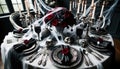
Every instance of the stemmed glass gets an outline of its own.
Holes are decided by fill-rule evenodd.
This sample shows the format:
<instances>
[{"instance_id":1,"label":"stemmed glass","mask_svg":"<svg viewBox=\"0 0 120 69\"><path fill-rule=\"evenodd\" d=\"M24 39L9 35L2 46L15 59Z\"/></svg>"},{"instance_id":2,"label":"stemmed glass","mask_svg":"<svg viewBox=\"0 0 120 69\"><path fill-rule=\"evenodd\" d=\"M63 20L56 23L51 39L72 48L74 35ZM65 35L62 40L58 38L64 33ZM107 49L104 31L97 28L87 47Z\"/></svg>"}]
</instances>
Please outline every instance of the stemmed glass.
<instances>
[{"instance_id":1,"label":"stemmed glass","mask_svg":"<svg viewBox=\"0 0 120 69\"><path fill-rule=\"evenodd\" d=\"M38 41L40 41L40 37L39 34L41 31L41 27L40 26L36 26L35 29L36 34L37 32L38 37Z\"/></svg>"}]
</instances>

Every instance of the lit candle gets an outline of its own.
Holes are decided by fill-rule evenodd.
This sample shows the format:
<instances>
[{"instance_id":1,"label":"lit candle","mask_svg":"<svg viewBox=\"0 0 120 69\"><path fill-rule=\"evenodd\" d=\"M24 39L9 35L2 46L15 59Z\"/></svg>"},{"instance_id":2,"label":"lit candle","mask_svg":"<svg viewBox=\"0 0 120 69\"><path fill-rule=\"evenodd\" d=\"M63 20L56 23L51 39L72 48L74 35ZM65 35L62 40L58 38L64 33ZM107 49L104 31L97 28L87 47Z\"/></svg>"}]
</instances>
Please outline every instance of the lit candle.
<instances>
[{"instance_id":1,"label":"lit candle","mask_svg":"<svg viewBox=\"0 0 120 69\"><path fill-rule=\"evenodd\" d=\"M87 1L85 1L84 9L83 16L84 18L86 15L86 7Z\"/></svg>"},{"instance_id":2,"label":"lit candle","mask_svg":"<svg viewBox=\"0 0 120 69\"><path fill-rule=\"evenodd\" d=\"M75 9L77 6L77 0L75 0Z\"/></svg>"},{"instance_id":3,"label":"lit candle","mask_svg":"<svg viewBox=\"0 0 120 69\"><path fill-rule=\"evenodd\" d=\"M94 7L93 10L91 19L94 19L96 7L96 5L92 6Z\"/></svg>"},{"instance_id":4,"label":"lit candle","mask_svg":"<svg viewBox=\"0 0 120 69\"><path fill-rule=\"evenodd\" d=\"M94 0L92 0L91 5L92 6L94 6Z\"/></svg>"},{"instance_id":5,"label":"lit candle","mask_svg":"<svg viewBox=\"0 0 120 69\"><path fill-rule=\"evenodd\" d=\"M75 2L73 0L72 2L72 6L74 9L75 6Z\"/></svg>"},{"instance_id":6,"label":"lit candle","mask_svg":"<svg viewBox=\"0 0 120 69\"><path fill-rule=\"evenodd\" d=\"M80 10L80 8L81 0L79 0L78 6L77 9L77 14L79 14Z\"/></svg>"},{"instance_id":7,"label":"lit candle","mask_svg":"<svg viewBox=\"0 0 120 69\"><path fill-rule=\"evenodd\" d=\"M82 6L81 11L83 14L84 6L84 0L82 2Z\"/></svg>"},{"instance_id":8,"label":"lit candle","mask_svg":"<svg viewBox=\"0 0 120 69\"><path fill-rule=\"evenodd\" d=\"M29 0L25 0L25 6L27 11L27 15L30 16L29 8L28 1Z\"/></svg>"},{"instance_id":9,"label":"lit candle","mask_svg":"<svg viewBox=\"0 0 120 69\"><path fill-rule=\"evenodd\" d=\"M38 4L37 7L38 14L41 14L40 11L39 9L38 11ZM39 5L40 8L42 6L40 5Z\"/></svg>"},{"instance_id":10,"label":"lit candle","mask_svg":"<svg viewBox=\"0 0 120 69\"><path fill-rule=\"evenodd\" d=\"M48 5L48 0L46 0L45 1Z\"/></svg>"},{"instance_id":11,"label":"lit candle","mask_svg":"<svg viewBox=\"0 0 120 69\"><path fill-rule=\"evenodd\" d=\"M20 17L22 17L21 9L20 4L17 3L19 11ZM17 2L18 2L18 1L17 0Z\"/></svg>"},{"instance_id":12,"label":"lit candle","mask_svg":"<svg viewBox=\"0 0 120 69\"><path fill-rule=\"evenodd\" d=\"M102 7L101 12L99 17L101 18L103 14L104 7L105 3L105 2L104 0Z\"/></svg>"},{"instance_id":13,"label":"lit candle","mask_svg":"<svg viewBox=\"0 0 120 69\"><path fill-rule=\"evenodd\" d=\"M30 5L29 0L26 0L27 2L28 9L30 9Z\"/></svg>"},{"instance_id":14,"label":"lit candle","mask_svg":"<svg viewBox=\"0 0 120 69\"><path fill-rule=\"evenodd\" d=\"M72 6L71 2L72 4L71 0L69 6L69 11L72 11Z\"/></svg>"},{"instance_id":15,"label":"lit candle","mask_svg":"<svg viewBox=\"0 0 120 69\"><path fill-rule=\"evenodd\" d=\"M34 12L37 13L36 1L37 0L34 0L34 5L35 9Z\"/></svg>"},{"instance_id":16,"label":"lit candle","mask_svg":"<svg viewBox=\"0 0 120 69\"><path fill-rule=\"evenodd\" d=\"M22 15L20 5L18 5L18 6L20 17L22 17Z\"/></svg>"},{"instance_id":17,"label":"lit candle","mask_svg":"<svg viewBox=\"0 0 120 69\"><path fill-rule=\"evenodd\" d=\"M77 12L77 14L79 14L80 8L80 3L78 3Z\"/></svg>"}]
</instances>

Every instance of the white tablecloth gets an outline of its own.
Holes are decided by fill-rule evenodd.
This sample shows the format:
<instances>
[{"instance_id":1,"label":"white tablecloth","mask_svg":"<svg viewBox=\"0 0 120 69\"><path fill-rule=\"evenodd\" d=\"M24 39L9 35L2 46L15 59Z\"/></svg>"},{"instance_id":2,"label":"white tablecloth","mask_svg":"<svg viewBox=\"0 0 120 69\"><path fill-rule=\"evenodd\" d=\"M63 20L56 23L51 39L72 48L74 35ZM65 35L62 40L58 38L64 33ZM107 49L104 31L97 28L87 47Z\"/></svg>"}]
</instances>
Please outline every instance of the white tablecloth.
<instances>
[{"instance_id":1,"label":"white tablecloth","mask_svg":"<svg viewBox=\"0 0 120 69\"><path fill-rule=\"evenodd\" d=\"M5 63L5 59L7 56L9 51L13 46L14 45L20 42L21 39L19 37L19 39L14 37L13 35L15 35L11 32L9 32L8 35L6 35L4 40L2 44L1 45L1 49L2 59L3 63ZM38 61L40 60L41 56L39 56L36 60L31 63L25 59L30 56L26 56L21 60L23 64L23 69L26 69L30 67L28 66L32 66L34 68L38 68L53 69L59 69L57 67L53 65L53 64L50 60L50 59L49 57L46 65L47 66L38 65ZM103 59L100 61L96 59L93 55L89 54L88 54L90 59L94 65L93 66L89 65L91 66L86 66L84 60L83 58L83 62L79 65L78 69L87 68L88 68L92 67L97 66L98 69L102 69L103 67L103 63L108 60L110 60L108 59L112 56L102 54L98 52L100 54L105 57L103 58L105 59ZM112 37L108 34L107 37L108 35L109 39L108 41L112 41L112 43L114 46ZM80 46L75 46L73 47L79 50ZM91 36L93 36L92 34Z\"/></svg>"}]
</instances>

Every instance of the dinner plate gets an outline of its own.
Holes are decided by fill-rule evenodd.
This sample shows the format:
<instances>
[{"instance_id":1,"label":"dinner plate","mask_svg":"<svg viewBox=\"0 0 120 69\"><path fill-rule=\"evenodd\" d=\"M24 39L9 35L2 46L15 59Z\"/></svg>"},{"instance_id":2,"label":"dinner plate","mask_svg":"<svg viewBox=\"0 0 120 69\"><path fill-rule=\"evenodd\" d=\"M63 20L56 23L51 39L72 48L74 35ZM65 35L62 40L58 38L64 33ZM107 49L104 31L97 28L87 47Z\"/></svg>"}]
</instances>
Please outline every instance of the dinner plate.
<instances>
[{"instance_id":1,"label":"dinner plate","mask_svg":"<svg viewBox=\"0 0 120 69\"><path fill-rule=\"evenodd\" d=\"M69 56L69 60L70 58L71 60L69 62L65 63L61 60L62 58L62 53L60 52L64 49L60 46L59 46L54 50L53 50L50 56L51 61L56 67L63 68L74 68L78 66L76 65L78 65L82 62L83 58L83 55L80 53L82 52L80 52L74 48L70 47L70 54L69 55L71 54L72 58Z\"/></svg>"},{"instance_id":2,"label":"dinner plate","mask_svg":"<svg viewBox=\"0 0 120 69\"><path fill-rule=\"evenodd\" d=\"M39 46L35 45L31 46L30 48L23 50L22 54L25 55L29 55L35 52L39 49Z\"/></svg>"},{"instance_id":3,"label":"dinner plate","mask_svg":"<svg viewBox=\"0 0 120 69\"><path fill-rule=\"evenodd\" d=\"M109 51L111 49L108 49L112 46L111 43L107 44L106 43L107 42L105 42L101 44L97 44L91 41L89 41L88 44L90 47L98 51L105 52ZM106 44L106 46L104 45Z\"/></svg>"},{"instance_id":4,"label":"dinner plate","mask_svg":"<svg viewBox=\"0 0 120 69\"><path fill-rule=\"evenodd\" d=\"M93 27L91 27L90 31L92 34L99 35L105 35L109 33L104 29L102 28L99 28L99 30L95 30L97 29Z\"/></svg>"},{"instance_id":5,"label":"dinner plate","mask_svg":"<svg viewBox=\"0 0 120 69\"><path fill-rule=\"evenodd\" d=\"M102 48L94 45L90 45L88 46L95 50L102 52L107 52L110 51L106 48Z\"/></svg>"}]
</instances>

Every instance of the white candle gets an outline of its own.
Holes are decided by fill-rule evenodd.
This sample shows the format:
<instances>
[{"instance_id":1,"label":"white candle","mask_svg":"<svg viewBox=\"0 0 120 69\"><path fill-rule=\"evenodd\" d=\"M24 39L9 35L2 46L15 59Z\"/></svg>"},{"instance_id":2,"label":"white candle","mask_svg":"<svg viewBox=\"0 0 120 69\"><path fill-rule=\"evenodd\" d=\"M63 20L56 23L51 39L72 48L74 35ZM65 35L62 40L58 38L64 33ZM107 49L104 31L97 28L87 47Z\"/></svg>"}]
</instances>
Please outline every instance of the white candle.
<instances>
[{"instance_id":1,"label":"white candle","mask_svg":"<svg viewBox=\"0 0 120 69\"><path fill-rule=\"evenodd\" d=\"M91 19L94 19L95 17L94 18L95 14L96 6L95 4L94 6Z\"/></svg>"},{"instance_id":2,"label":"white candle","mask_svg":"<svg viewBox=\"0 0 120 69\"><path fill-rule=\"evenodd\" d=\"M18 5L18 6L20 17L22 17L22 15L20 5Z\"/></svg>"},{"instance_id":3,"label":"white candle","mask_svg":"<svg viewBox=\"0 0 120 69\"><path fill-rule=\"evenodd\" d=\"M39 16L41 13L39 9L38 9L38 5L37 4L37 9ZM40 8L42 6L40 5L39 5Z\"/></svg>"},{"instance_id":4,"label":"white candle","mask_svg":"<svg viewBox=\"0 0 120 69\"><path fill-rule=\"evenodd\" d=\"M80 11L80 3L78 3L77 12L78 15Z\"/></svg>"},{"instance_id":5,"label":"white candle","mask_svg":"<svg viewBox=\"0 0 120 69\"><path fill-rule=\"evenodd\" d=\"M102 7L101 12L99 17L102 17L104 8L105 2L104 0Z\"/></svg>"},{"instance_id":6,"label":"white candle","mask_svg":"<svg viewBox=\"0 0 120 69\"><path fill-rule=\"evenodd\" d=\"M78 15L80 11L80 8L81 0L79 0L77 10Z\"/></svg>"},{"instance_id":7,"label":"white candle","mask_svg":"<svg viewBox=\"0 0 120 69\"><path fill-rule=\"evenodd\" d=\"M34 12L37 13L36 1L37 0L34 0L34 5L35 9Z\"/></svg>"},{"instance_id":8,"label":"white candle","mask_svg":"<svg viewBox=\"0 0 120 69\"><path fill-rule=\"evenodd\" d=\"M28 0L26 0L27 2L28 9L30 9L30 4Z\"/></svg>"},{"instance_id":9,"label":"white candle","mask_svg":"<svg viewBox=\"0 0 120 69\"><path fill-rule=\"evenodd\" d=\"M87 16L86 15L86 8L87 4L86 6L87 2L86 0L85 2L84 8L83 17Z\"/></svg>"},{"instance_id":10,"label":"white candle","mask_svg":"<svg viewBox=\"0 0 120 69\"><path fill-rule=\"evenodd\" d=\"M25 6L27 11L27 15L30 16L29 7L28 2L29 1L25 0Z\"/></svg>"},{"instance_id":11,"label":"white candle","mask_svg":"<svg viewBox=\"0 0 120 69\"><path fill-rule=\"evenodd\" d=\"M20 4L17 3L20 16L21 18L22 16ZM18 1L17 0L17 2L18 2Z\"/></svg>"},{"instance_id":12,"label":"white candle","mask_svg":"<svg viewBox=\"0 0 120 69\"><path fill-rule=\"evenodd\" d=\"M71 2L72 4L71 0L69 6L69 11L72 11L72 7L71 9L72 5Z\"/></svg>"},{"instance_id":13,"label":"white candle","mask_svg":"<svg viewBox=\"0 0 120 69\"><path fill-rule=\"evenodd\" d=\"M48 5L48 0L46 0L45 1Z\"/></svg>"},{"instance_id":14,"label":"white candle","mask_svg":"<svg viewBox=\"0 0 120 69\"><path fill-rule=\"evenodd\" d=\"M81 12L83 12L84 6L84 0L82 1L82 5Z\"/></svg>"},{"instance_id":15,"label":"white candle","mask_svg":"<svg viewBox=\"0 0 120 69\"><path fill-rule=\"evenodd\" d=\"M75 6L75 2L73 0L72 2L72 6L74 9Z\"/></svg>"},{"instance_id":16,"label":"white candle","mask_svg":"<svg viewBox=\"0 0 120 69\"><path fill-rule=\"evenodd\" d=\"M94 6L94 0L92 0L91 5L92 6Z\"/></svg>"},{"instance_id":17,"label":"white candle","mask_svg":"<svg viewBox=\"0 0 120 69\"><path fill-rule=\"evenodd\" d=\"M75 9L77 7L77 3L76 0L75 1Z\"/></svg>"}]
</instances>

